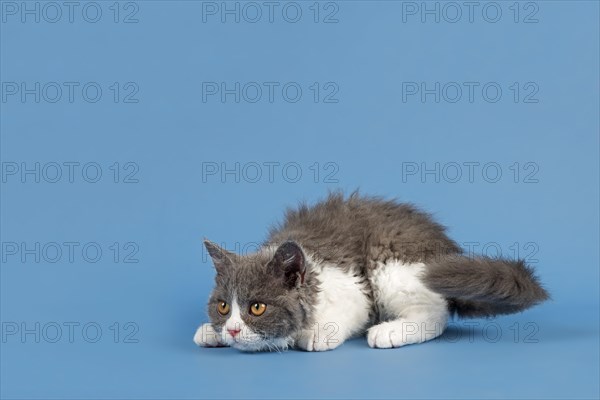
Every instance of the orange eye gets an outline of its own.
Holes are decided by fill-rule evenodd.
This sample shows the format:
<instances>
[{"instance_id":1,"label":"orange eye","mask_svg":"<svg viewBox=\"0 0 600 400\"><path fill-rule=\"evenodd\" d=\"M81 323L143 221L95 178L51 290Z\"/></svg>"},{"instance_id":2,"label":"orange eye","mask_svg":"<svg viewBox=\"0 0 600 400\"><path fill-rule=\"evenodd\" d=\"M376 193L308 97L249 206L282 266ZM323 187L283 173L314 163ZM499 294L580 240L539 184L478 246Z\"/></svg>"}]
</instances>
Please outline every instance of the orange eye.
<instances>
[{"instance_id":1,"label":"orange eye","mask_svg":"<svg viewBox=\"0 0 600 400\"><path fill-rule=\"evenodd\" d=\"M218 303L217 308L218 312L222 315L225 315L229 313L230 309L230 307L228 303L222 301Z\"/></svg>"},{"instance_id":2,"label":"orange eye","mask_svg":"<svg viewBox=\"0 0 600 400\"><path fill-rule=\"evenodd\" d=\"M266 304L262 303L255 303L251 305L250 310L251 314L255 316L261 316L266 310Z\"/></svg>"}]
</instances>

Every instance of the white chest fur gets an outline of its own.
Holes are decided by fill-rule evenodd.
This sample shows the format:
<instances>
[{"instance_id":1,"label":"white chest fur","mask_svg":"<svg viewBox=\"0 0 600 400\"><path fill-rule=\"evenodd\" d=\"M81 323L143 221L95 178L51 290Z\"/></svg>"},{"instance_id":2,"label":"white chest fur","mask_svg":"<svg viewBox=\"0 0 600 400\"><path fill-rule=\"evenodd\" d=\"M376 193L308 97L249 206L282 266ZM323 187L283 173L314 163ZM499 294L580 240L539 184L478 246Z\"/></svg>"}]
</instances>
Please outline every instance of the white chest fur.
<instances>
[{"instance_id":1,"label":"white chest fur","mask_svg":"<svg viewBox=\"0 0 600 400\"><path fill-rule=\"evenodd\" d=\"M319 321L334 322L339 321L341 316L345 326L340 326L339 328L348 332L350 336L362 332L369 319L370 303L368 298L364 291L364 284L362 279L351 272L347 272L334 266L328 265L324 265L319 275L321 283L316 309Z\"/></svg>"},{"instance_id":2,"label":"white chest fur","mask_svg":"<svg viewBox=\"0 0 600 400\"><path fill-rule=\"evenodd\" d=\"M326 264L313 264L312 273L316 274L321 283L315 306L315 325L301 333L298 338L296 344L300 347L310 351L316 351L332 349L340 345L343 341L352 336L364 333L369 322L370 302L363 289L364 284L361 278L334 265Z\"/></svg>"}]
</instances>

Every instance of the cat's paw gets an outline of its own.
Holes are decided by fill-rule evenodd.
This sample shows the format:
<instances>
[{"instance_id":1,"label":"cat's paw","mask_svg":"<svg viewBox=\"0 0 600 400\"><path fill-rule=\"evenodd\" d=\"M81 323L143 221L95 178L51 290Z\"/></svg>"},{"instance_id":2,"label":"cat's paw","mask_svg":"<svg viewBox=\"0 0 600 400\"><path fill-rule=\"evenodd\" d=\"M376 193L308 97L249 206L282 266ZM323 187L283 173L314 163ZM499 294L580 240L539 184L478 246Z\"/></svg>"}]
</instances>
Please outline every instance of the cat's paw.
<instances>
[{"instance_id":1,"label":"cat's paw","mask_svg":"<svg viewBox=\"0 0 600 400\"><path fill-rule=\"evenodd\" d=\"M343 341L336 337L338 335L332 335L331 331L326 329L316 328L312 330L303 330L296 341L296 347L306 351L325 351L334 349L340 345Z\"/></svg>"},{"instance_id":2,"label":"cat's paw","mask_svg":"<svg viewBox=\"0 0 600 400\"><path fill-rule=\"evenodd\" d=\"M402 325L402 321L392 321L388 322L383 322L368 329L367 337L368 345L373 348L394 348L402 346L409 343L403 335Z\"/></svg>"},{"instance_id":3,"label":"cat's paw","mask_svg":"<svg viewBox=\"0 0 600 400\"><path fill-rule=\"evenodd\" d=\"M226 346L219 338L220 336L214 329L210 323L205 323L198 328L195 334L193 339L195 344L199 346L206 347L221 347Z\"/></svg>"}]
</instances>

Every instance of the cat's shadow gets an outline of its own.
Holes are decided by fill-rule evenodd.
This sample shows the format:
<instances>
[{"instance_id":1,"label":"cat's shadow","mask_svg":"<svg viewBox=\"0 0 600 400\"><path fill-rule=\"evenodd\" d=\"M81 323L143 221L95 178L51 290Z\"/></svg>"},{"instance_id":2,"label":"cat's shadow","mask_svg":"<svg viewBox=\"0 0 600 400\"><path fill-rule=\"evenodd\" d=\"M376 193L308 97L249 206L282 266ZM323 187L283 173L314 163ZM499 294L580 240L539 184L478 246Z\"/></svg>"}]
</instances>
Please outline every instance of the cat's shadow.
<instances>
[{"instance_id":1,"label":"cat's shadow","mask_svg":"<svg viewBox=\"0 0 600 400\"><path fill-rule=\"evenodd\" d=\"M584 339L598 336L598 329L592 329L580 326L556 325L548 321L538 323L531 321L528 322L502 323L484 320L462 320L457 323L449 325L446 329L443 334L434 340L445 343L469 342L474 343L478 342L493 343L503 342L524 343L563 342L575 339Z\"/></svg>"}]
</instances>

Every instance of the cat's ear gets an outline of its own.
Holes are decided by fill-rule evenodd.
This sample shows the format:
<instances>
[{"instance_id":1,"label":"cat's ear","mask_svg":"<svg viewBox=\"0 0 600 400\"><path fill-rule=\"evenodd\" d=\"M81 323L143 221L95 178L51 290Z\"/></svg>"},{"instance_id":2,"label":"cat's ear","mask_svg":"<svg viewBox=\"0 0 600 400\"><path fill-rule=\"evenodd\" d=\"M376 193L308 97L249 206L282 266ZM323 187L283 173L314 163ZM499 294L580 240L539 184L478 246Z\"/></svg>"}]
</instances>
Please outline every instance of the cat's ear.
<instances>
[{"instance_id":1,"label":"cat's ear","mask_svg":"<svg viewBox=\"0 0 600 400\"><path fill-rule=\"evenodd\" d=\"M306 261L304 253L298 244L292 241L287 241L280 245L276 251L269 265L274 273L283 277L284 283L289 289L299 284L303 284L306 270Z\"/></svg>"},{"instance_id":2,"label":"cat's ear","mask_svg":"<svg viewBox=\"0 0 600 400\"><path fill-rule=\"evenodd\" d=\"M207 250L213 261L213 263L217 272L222 271L230 267L233 263L233 258L234 254L222 248L216 244L204 238L204 244Z\"/></svg>"}]
</instances>

